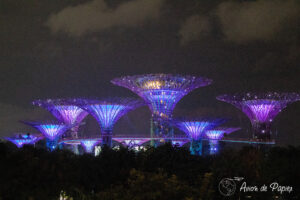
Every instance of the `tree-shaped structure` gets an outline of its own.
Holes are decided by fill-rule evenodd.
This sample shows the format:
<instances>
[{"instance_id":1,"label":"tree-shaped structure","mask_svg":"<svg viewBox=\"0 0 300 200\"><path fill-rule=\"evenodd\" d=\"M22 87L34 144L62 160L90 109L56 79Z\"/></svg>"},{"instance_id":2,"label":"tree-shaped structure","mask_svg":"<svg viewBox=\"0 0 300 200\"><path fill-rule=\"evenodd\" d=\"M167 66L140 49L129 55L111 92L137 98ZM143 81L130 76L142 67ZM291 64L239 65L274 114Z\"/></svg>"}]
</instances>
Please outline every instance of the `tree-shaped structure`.
<instances>
[{"instance_id":1,"label":"tree-shaped structure","mask_svg":"<svg viewBox=\"0 0 300 200\"><path fill-rule=\"evenodd\" d=\"M46 123L40 122L30 122L26 121L28 122L22 122L33 127L42 133L47 139L47 146L51 151L55 149L57 146L57 142L60 136L66 131L70 128L72 127L72 125L62 124L63 123L50 122Z\"/></svg>"},{"instance_id":2,"label":"tree-shaped structure","mask_svg":"<svg viewBox=\"0 0 300 200\"><path fill-rule=\"evenodd\" d=\"M94 151L95 146L101 142L101 140L99 139L81 139L80 142L84 149L86 153L93 153Z\"/></svg>"},{"instance_id":3,"label":"tree-shaped structure","mask_svg":"<svg viewBox=\"0 0 300 200\"><path fill-rule=\"evenodd\" d=\"M181 130L186 133L186 134L191 140L190 150L192 155L202 155L202 139L205 135L205 131L212 129L226 121L225 119L217 118L219 119L207 118L200 118L198 119L194 119L190 120L186 119L176 120L174 121L174 125Z\"/></svg>"},{"instance_id":4,"label":"tree-shaped structure","mask_svg":"<svg viewBox=\"0 0 300 200\"><path fill-rule=\"evenodd\" d=\"M224 134L229 134L236 131L240 130L240 128L236 127L238 128L221 127L217 127L217 128L209 130L205 132L206 137L209 139L209 153L212 155L217 153L219 148L219 140L221 140L224 136Z\"/></svg>"},{"instance_id":5,"label":"tree-shaped structure","mask_svg":"<svg viewBox=\"0 0 300 200\"><path fill-rule=\"evenodd\" d=\"M12 137L8 137L4 138L6 139L13 143L19 148L23 147L23 145L32 145L36 143L38 141L43 138L41 135L33 134L26 133L28 134L21 133L17 133L19 134L14 134L16 135Z\"/></svg>"},{"instance_id":6,"label":"tree-shaped structure","mask_svg":"<svg viewBox=\"0 0 300 200\"><path fill-rule=\"evenodd\" d=\"M127 88L141 97L146 101L149 107L152 112L152 117L154 125L150 133L155 133L156 137L173 137L173 130L166 121L172 119L172 113L178 101L190 92L195 89L201 87L211 84L212 80L206 78L200 77L188 76L165 74L148 74L146 75L127 76L119 78L116 78L111 81L113 84Z\"/></svg>"},{"instance_id":7,"label":"tree-shaped structure","mask_svg":"<svg viewBox=\"0 0 300 200\"><path fill-rule=\"evenodd\" d=\"M112 98L108 99L102 100L97 100L77 99L72 102L74 103L92 115L98 122L100 126L102 138L102 144L106 145L111 147L111 143L113 127L116 122L124 115L128 112L140 106L145 104L140 100L128 98Z\"/></svg>"},{"instance_id":8,"label":"tree-shaped structure","mask_svg":"<svg viewBox=\"0 0 300 200\"><path fill-rule=\"evenodd\" d=\"M50 112L61 122L68 125L74 125L71 129L71 135L74 139L78 137L78 129L81 122L88 114L89 113L79 107L70 103L71 100L72 102L72 99L47 99L45 100L36 100L32 102L33 104L44 108Z\"/></svg>"},{"instance_id":9,"label":"tree-shaped structure","mask_svg":"<svg viewBox=\"0 0 300 200\"><path fill-rule=\"evenodd\" d=\"M269 92L267 93L251 93L231 95L222 95L217 97L218 100L226 102L231 104L237 107L247 115L251 122L253 129L253 135L254 139L265 140L271 140L271 124L273 120L287 105L296 101L300 100L300 95L296 93L285 93Z\"/></svg>"}]
</instances>

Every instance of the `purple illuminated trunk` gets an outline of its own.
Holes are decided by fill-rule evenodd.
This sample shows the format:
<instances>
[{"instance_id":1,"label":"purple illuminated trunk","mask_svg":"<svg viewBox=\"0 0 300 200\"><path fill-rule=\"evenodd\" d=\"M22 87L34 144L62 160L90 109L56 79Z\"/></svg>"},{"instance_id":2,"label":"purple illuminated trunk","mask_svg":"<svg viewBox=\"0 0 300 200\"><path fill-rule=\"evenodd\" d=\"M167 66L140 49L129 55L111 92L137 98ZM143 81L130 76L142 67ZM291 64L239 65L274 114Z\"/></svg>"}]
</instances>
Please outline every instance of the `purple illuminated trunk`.
<instances>
[{"instance_id":1,"label":"purple illuminated trunk","mask_svg":"<svg viewBox=\"0 0 300 200\"><path fill-rule=\"evenodd\" d=\"M112 130L108 129L109 130L103 130L101 135L102 139L102 146L107 145L105 146L111 147L112 145Z\"/></svg>"}]
</instances>

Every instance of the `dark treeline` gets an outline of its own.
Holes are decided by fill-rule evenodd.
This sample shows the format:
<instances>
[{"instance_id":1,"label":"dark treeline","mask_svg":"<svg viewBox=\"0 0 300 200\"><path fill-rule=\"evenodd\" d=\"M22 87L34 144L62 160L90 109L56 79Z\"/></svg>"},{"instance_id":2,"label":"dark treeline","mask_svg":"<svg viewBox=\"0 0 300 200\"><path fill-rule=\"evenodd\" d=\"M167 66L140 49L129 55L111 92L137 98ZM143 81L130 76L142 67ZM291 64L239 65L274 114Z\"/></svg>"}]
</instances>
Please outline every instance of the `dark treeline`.
<instances>
[{"instance_id":1,"label":"dark treeline","mask_svg":"<svg viewBox=\"0 0 300 200\"><path fill-rule=\"evenodd\" d=\"M169 144L137 153L125 148L116 151L104 148L99 156L95 157L91 155L75 155L71 152L59 150L52 152L28 146L18 149L7 143L0 143L0 200L7 200L15 199L24 200L58 200L61 195L68 199L90 200L94 199L109 200L153 200L178 199L193 200L200 199L207 200L214 199L300 199L299 192L300 170L300 147L276 147L264 152L251 147L246 147L240 150L225 150L216 156L206 156L202 157L190 155L188 149L173 147ZM282 186L292 186L294 191L281 193L268 188L268 192L248 192L240 191L241 184L246 181L247 186L257 186L259 190L263 184L269 185L274 182L278 182ZM236 191L231 197L226 197L220 194L218 187L220 181L224 178L233 178L235 177L244 177L244 179L236 182Z\"/></svg>"}]
</instances>

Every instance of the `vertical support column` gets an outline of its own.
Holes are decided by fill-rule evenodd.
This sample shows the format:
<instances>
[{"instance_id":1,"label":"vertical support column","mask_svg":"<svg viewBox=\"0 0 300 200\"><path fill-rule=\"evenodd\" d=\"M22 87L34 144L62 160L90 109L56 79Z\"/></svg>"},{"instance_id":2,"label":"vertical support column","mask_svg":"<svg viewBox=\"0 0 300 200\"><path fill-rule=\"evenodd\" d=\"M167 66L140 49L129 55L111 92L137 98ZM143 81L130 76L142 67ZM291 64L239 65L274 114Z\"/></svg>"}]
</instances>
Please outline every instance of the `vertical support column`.
<instances>
[{"instance_id":1,"label":"vertical support column","mask_svg":"<svg viewBox=\"0 0 300 200\"><path fill-rule=\"evenodd\" d=\"M209 154L212 155L217 154L219 147L219 141L217 140L209 140Z\"/></svg>"},{"instance_id":2,"label":"vertical support column","mask_svg":"<svg viewBox=\"0 0 300 200\"><path fill-rule=\"evenodd\" d=\"M155 137L153 127L154 129L153 121L153 117L151 117L150 122L150 133L151 139L150 144L153 148L155 145L155 140L153 138Z\"/></svg>"},{"instance_id":3,"label":"vertical support column","mask_svg":"<svg viewBox=\"0 0 300 200\"><path fill-rule=\"evenodd\" d=\"M192 155L197 155L201 156L202 154L202 139L194 140L193 138L191 141L190 147L190 151Z\"/></svg>"},{"instance_id":4,"label":"vertical support column","mask_svg":"<svg viewBox=\"0 0 300 200\"><path fill-rule=\"evenodd\" d=\"M112 146L112 130L108 129L107 130L103 130L102 133L102 146L106 145L107 146L111 148Z\"/></svg>"},{"instance_id":5,"label":"vertical support column","mask_svg":"<svg viewBox=\"0 0 300 200\"><path fill-rule=\"evenodd\" d=\"M47 139L46 140L46 145L48 150L51 151L55 150L57 148L58 144L58 139L51 140Z\"/></svg>"}]
</instances>

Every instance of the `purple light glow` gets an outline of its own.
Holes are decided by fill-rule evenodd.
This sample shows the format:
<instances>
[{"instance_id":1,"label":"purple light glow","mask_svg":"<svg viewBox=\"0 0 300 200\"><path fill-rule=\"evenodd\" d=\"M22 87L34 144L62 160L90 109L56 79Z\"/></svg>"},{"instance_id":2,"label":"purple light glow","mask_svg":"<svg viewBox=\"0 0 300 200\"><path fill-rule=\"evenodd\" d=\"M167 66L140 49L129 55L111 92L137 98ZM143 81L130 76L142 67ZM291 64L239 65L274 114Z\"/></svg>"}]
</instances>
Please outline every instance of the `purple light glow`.
<instances>
[{"instance_id":1,"label":"purple light glow","mask_svg":"<svg viewBox=\"0 0 300 200\"><path fill-rule=\"evenodd\" d=\"M17 136L13 137L7 137L6 139L13 143L19 148L23 147L23 145L28 144L34 145L32 144L34 144L41 139L43 138L39 136L35 136L30 134L31 135L25 134L18 134Z\"/></svg>"},{"instance_id":2,"label":"purple light glow","mask_svg":"<svg viewBox=\"0 0 300 200\"><path fill-rule=\"evenodd\" d=\"M204 133L208 130L213 128L217 126L225 121L224 119L204 119L200 121L179 121L175 122L175 125L180 129L187 134L187 136L195 140L198 140L202 138Z\"/></svg>"},{"instance_id":3,"label":"purple light glow","mask_svg":"<svg viewBox=\"0 0 300 200\"><path fill-rule=\"evenodd\" d=\"M73 126L64 124L51 123L45 124L37 122L24 122L24 123L33 127L40 131L45 137L52 141L53 140L55 140L60 136L67 130Z\"/></svg>"},{"instance_id":4,"label":"purple light glow","mask_svg":"<svg viewBox=\"0 0 300 200\"><path fill-rule=\"evenodd\" d=\"M112 139L130 148L137 147L135 146L140 146L149 141L151 140L149 139L145 139L141 138L137 139L126 139L118 138L114 138Z\"/></svg>"},{"instance_id":5,"label":"purple light glow","mask_svg":"<svg viewBox=\"0 0 300 200\"><path fill-rule=\"evenodd\" d=\"M103 132L112 131L114 124L124 115L128 112L138 107L144 105L142 104L144 103L139 100L132 99L128 98L111 98L113 99L103 100L104 101L99 100L95 100L77 99L75 102L77 105L84 109L88 112L97 120L100 125L102 133Z\"/></svg>"},{"instance_id":6,"label":"purple light glow","mask_svg":"<svg viewBox=\"0 0 300 200\"><path fill-rule=\"evenodd\" d=\"M248 117L251 121L253 128L254 132L254 136L260 139L270 139L271 131L271 123L276 116L289 104L300 100L300 95L296 93L284 93L268 92L270 93L260 94L249 93L238 95L222 95L217 97L218 100L230 103L244 112Z\"/></svg>"},{"instance_id":7,"label":"purple light glow","mask_svg":"<svg viewBox=\"0 0 300 200\"><path fill-rule=\"evenodd\" d=\"M84 109L92 115L98 122L100 126L102 137L102 141L103 145L111 146L111 140L113 127L116 122L124 115L128 112L145 104L142 101L134 99L128 98L112 98L105 100L94 100L80 99L76 99L73 103Z\"/></svg>"},{"instance_id":8,"label":"purple light glow","mask_svg":"<svg viewBox=\"0 0 300 200\"><path fill-rule=\"evenodd\" d=\"M226 130L209 130L206 132L206 136L210 139L215 140L221 140L219 139L223 138L225 131Z\"/></svg>"},{"instance_id":9,"label":"purple light glow","mask_svg":"<svg viewBox=\"0 0 300 200\"><path fill-rule=\"evenodd\" d=\"M81 140L80 142L83 147L87 153L93 153L94 147L101 142L100 140L88 139L84 139L86 140Z\"/></svg>"},{"instance_id":10,"label":"purple light glow","mask_svg":"<svg viewBox=\"0 0 300 200\"><path fill-rule=\"evenodd\" d=\"M80 124L80 123L88 114L86 111L75 105L73 105L69 102L75 100L73 99L48 99L46 100L37 100L33 101L33 105L36 105L42 107L46 109L50 112L61 122L69 125ZM74 126L73 128L74 130L73 131L77 132L78 126Z\"/></svg>"},{"instance_id":11,"label":"purple light glow","mask_svg":"<svg viewBox=\"0 0 300 200\"><path fill-rule=\"evenodd\" d=\"M164 118L171 118L173 110L180 99L191 91L197 88L205 86L211 84L212 80L206 78L190 76L186 76L166 74L146 74L148 75L126 76L127 77L116 78L111 81L113 84L127 88L134 92L144 99L147 103L149 107L152 112L153 117Z\"/></svg>"}]
</instances>

